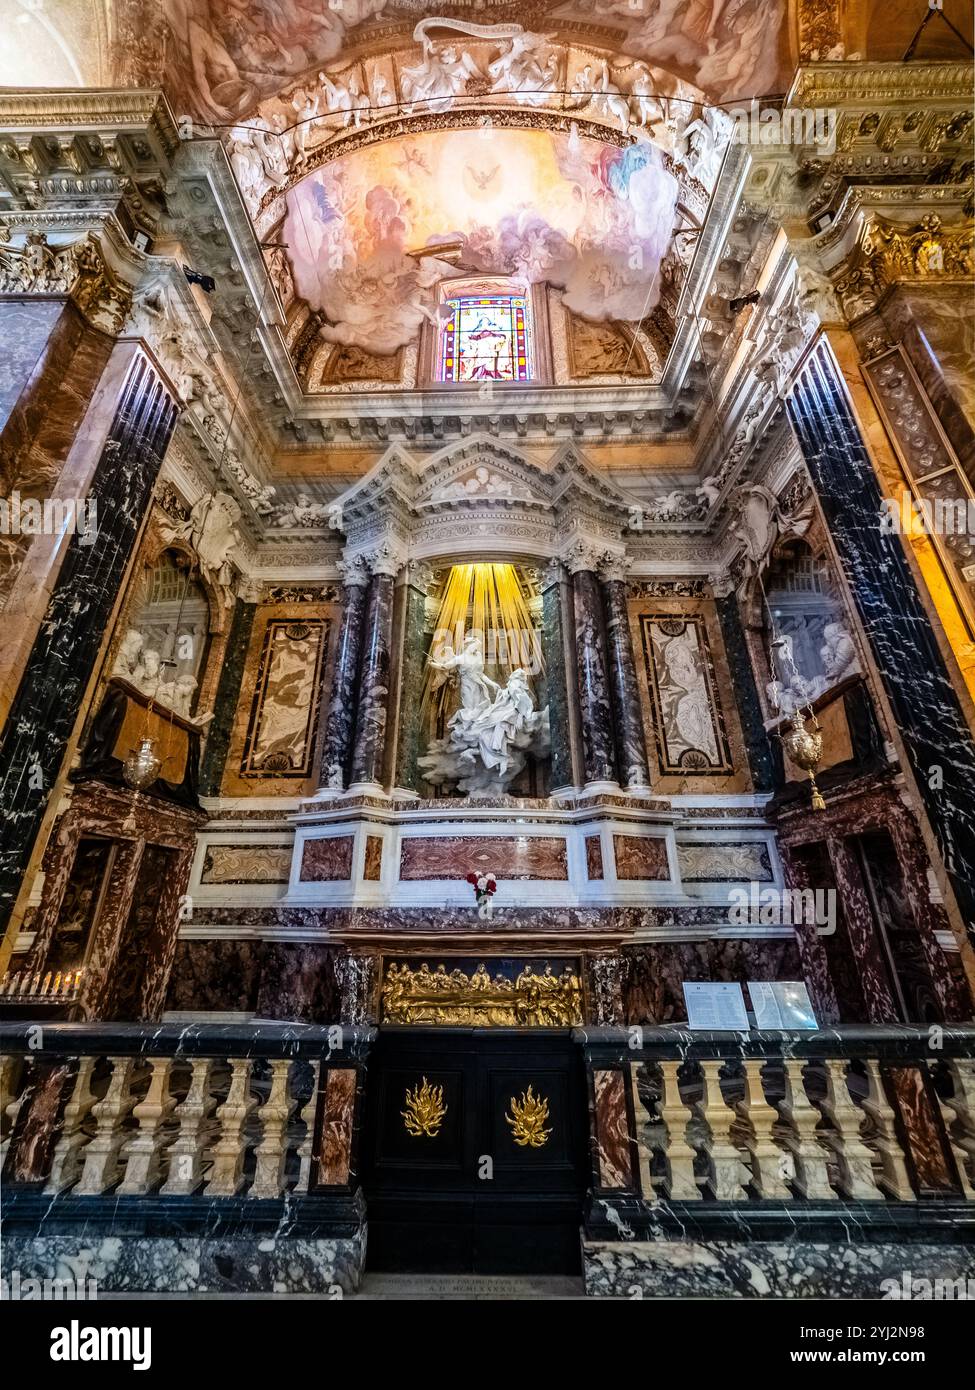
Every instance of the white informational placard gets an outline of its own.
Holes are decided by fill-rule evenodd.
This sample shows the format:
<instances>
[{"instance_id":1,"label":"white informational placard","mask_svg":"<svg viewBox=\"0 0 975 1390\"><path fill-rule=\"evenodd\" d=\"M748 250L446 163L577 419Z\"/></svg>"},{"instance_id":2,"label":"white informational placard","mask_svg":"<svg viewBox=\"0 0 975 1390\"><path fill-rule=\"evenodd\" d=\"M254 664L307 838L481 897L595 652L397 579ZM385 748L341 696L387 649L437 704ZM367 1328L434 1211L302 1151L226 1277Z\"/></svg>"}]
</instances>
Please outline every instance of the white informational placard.
<instances>
[{"instance_id":1,"label":"white informational placard","mask_svg":"<svg viewBox=\"0 0 975 1390\"><path fill-rule=\"evenodd\" d=\"M817 1029L818 1025L805 984L801 982L756 982L748 981L747 986L755 1018L756 1029Z\"/></svg>"},{"instance_id":2,"label":"white informational placard","mask_svg":"<svg viewBox=\"0 0 975 1390\"><path fill-rule=\"evenodd\" d=\"M688 1016L688 1025L690 1029L736 1031L748 1031L749 1025L741 985L737 983L719 982L685 982L683 988Z\"/></svg>"}]
</instances>

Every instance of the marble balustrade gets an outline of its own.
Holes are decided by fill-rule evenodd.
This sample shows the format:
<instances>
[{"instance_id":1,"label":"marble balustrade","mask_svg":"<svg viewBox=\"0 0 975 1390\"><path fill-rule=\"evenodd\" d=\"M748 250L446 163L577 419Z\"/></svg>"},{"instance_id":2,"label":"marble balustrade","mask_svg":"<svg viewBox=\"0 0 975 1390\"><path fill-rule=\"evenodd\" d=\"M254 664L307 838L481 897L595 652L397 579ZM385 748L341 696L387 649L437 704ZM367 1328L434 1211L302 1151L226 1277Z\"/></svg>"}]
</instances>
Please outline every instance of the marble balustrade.
<instances>
[{"instance_id":1,"label":"marble balustrade","mask_svg":"<svg viewBox=\"0 0 975 1390\"><path fill-rule=\"evenodd\" d=\"M29 1025L0 1024L2 1056L2 1174L7 1191L21 1184L39 1185L53 1197L142 1196L267 1199L354 1187L354 1137L363 1063L373 1031L349 1026L275 1025L44 1025L44 1048L32 1049Z\"/></svg>"},{"instance_id":2,"label":"marble balustrade","mask_svg":"<svg viewBox=\"0 0 975 1390\"><path fill-rule=\"evenodd\" d=\"M707 1204L917 1202L931 1197L975 1202L975 1028L846 1027L813 1032L709 1033L678 1028L578 1029L592 1079L594 1194L599 1201L623 1198L630 1230L660 1202Z\"/></svg>"}]
</instances>

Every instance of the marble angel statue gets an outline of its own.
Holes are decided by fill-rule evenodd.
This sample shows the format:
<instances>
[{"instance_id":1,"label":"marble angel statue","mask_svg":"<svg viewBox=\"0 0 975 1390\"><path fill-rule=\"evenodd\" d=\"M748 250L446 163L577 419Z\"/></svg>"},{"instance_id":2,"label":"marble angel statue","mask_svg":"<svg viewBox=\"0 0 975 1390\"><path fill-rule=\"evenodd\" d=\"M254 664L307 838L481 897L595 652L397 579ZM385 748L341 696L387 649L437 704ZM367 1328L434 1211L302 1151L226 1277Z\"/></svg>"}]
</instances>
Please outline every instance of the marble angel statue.
<instances>
[{"instance_id":1,"label":"marble angel statue","mask_svg":"<svg viewBox=\"0 0 975 1390\"><path fill-rule=\"evenodd\" d=\"M529 754L543 755L549 750L549 709L536 711L526 671L520 668L513 670L502 687L485 674L482 638L475 632L466 633L460 652L445 644L430 656L430 664L435 673L434 690L445 680L454 679L459 683L460 707L448 722L446 736L431 742L427 754L418 761L426 779L437 787L456 782L459 790L470 796L502 795L525 766Z\"/></svg>"}]
</instances>

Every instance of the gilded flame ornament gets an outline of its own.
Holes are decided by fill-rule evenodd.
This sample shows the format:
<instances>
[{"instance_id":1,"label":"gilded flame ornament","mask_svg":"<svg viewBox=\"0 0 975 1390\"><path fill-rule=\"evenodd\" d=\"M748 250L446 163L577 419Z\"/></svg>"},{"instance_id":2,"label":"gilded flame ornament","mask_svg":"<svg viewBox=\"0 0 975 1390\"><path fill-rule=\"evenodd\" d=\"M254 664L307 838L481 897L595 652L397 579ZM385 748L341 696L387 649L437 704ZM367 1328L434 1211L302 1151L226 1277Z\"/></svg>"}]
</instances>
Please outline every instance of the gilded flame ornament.
<instances>
[{"instance_id":1,"label":"gilded flame ornament","mask_svg":"<svg viewBox=\"0 0 975 1390\"><path fill-rule=\"evenodd\" d=\"M447 1111L447 1106L443 1103L443 1086L431 1086L424 1075L420 1085L411 1092L408 1087L405 1093L405 1098L407 1109L402 1112L407 1132L414 1137L427 1137L434 1138L438 1134Z\"/></svg>"},{"instance_id":2,"label":"gilded flame ornament","mask_svg":"<svg viewBox=\"0 0 975 1390\"><path fill-rule=\"evenodd\" d=\"M813 714L813 731L807 730L804 714L797 709L791 716L791 729L782 736L783 745L790 760L800 769L809 773L812 793L812 810L817 811L825 810L825 802L818 788L815 778L815 772L821 760L823 741L820 727Z\"/></svg>"},{"instance_id":3,"label":"gilded flame ornament","mask_svg":"<svg viewBox=\"0 0 975 1390\"><path fill-rule=\"evenodd\" d=\"M511 1113L506 1113L505 1118L511 1129L515 1144L521 1147L541 1148L545 1145L551 1133L551 1129L544 1129L545 1124L549 1117L549 1103L547 1098L536 1097L530 1084L519 1101L513 1095L510 1100Z\"/></svg>"}]
</instances>

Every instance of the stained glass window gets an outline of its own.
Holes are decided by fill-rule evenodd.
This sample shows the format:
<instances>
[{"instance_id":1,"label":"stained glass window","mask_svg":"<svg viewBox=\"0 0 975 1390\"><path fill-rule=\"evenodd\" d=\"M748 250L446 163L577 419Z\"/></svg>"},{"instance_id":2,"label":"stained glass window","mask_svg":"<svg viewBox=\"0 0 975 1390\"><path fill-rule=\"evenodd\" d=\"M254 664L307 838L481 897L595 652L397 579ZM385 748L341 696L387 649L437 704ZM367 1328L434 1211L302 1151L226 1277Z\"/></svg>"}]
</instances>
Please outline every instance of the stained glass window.
<instances>
[{"instance_id":1,"label":"stained glass window","mask_svg":"<svg viewBox=\"0 0 975 1390\"><path fill-rule=\"evenodd\" d=\"M445 304L448 314L441 332L439 378L443 382L526 381L532 378L527 302L525 296L513 295L472 296L449 298Z\"/></svg>"}]
</instances>

